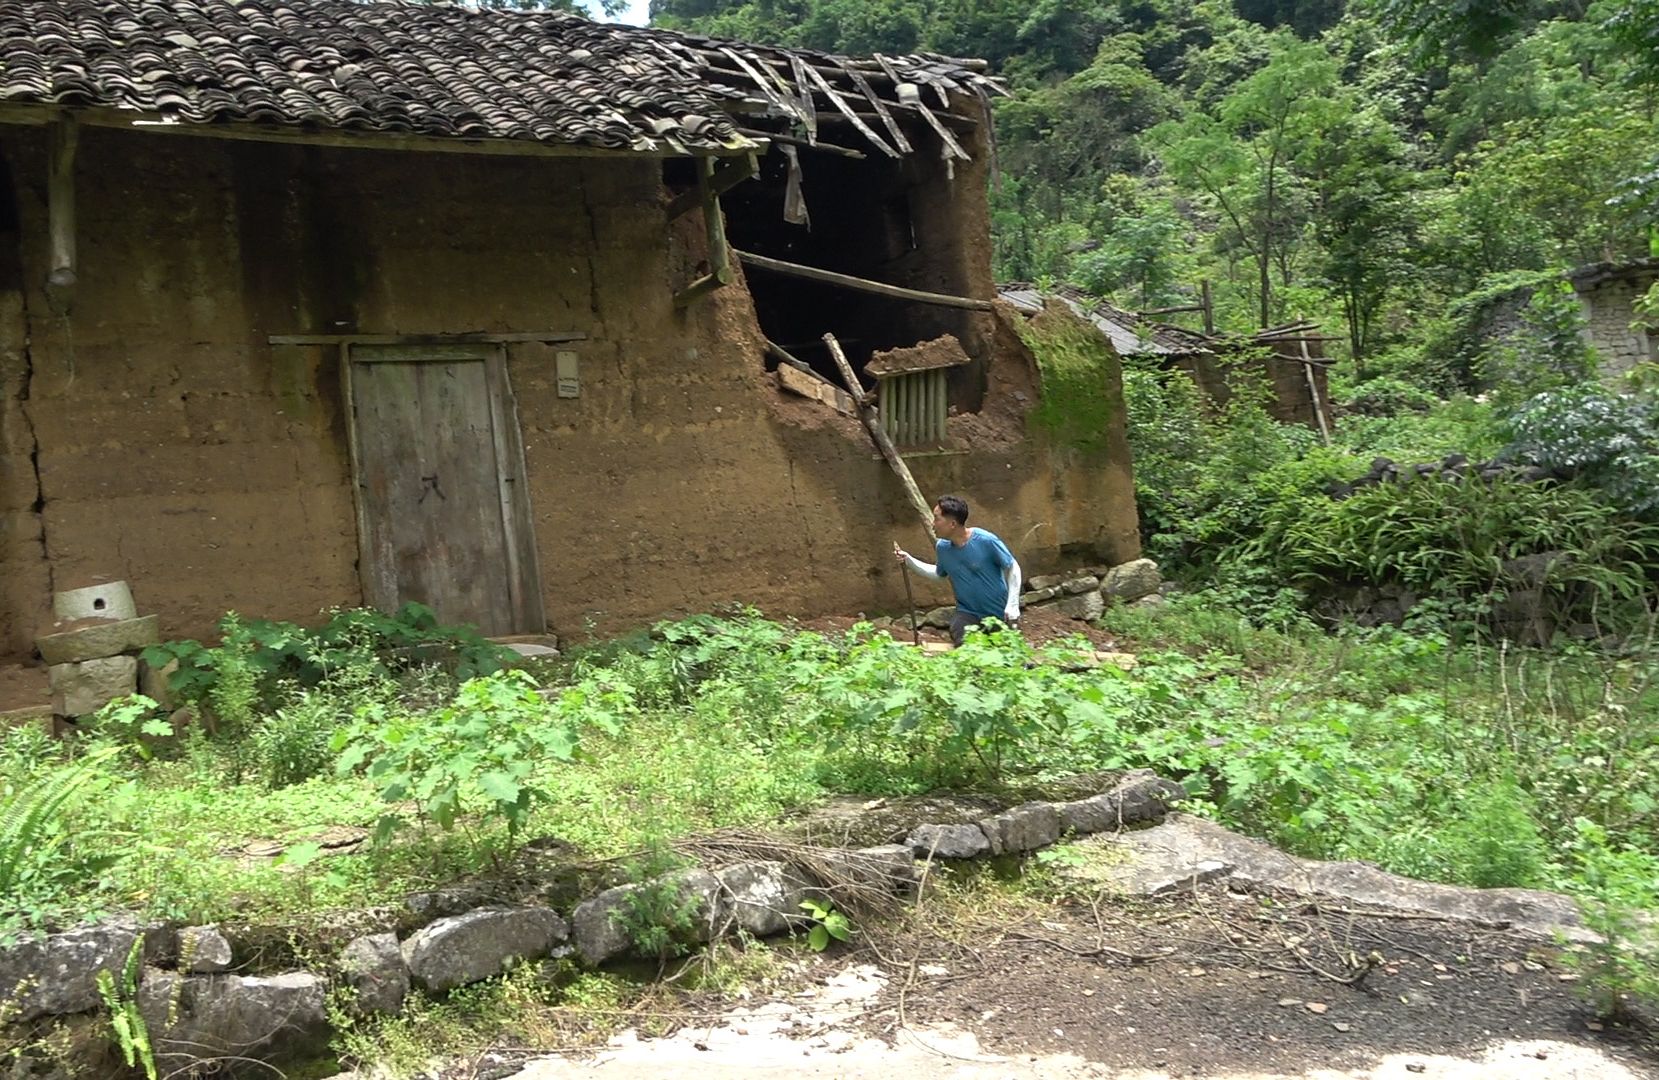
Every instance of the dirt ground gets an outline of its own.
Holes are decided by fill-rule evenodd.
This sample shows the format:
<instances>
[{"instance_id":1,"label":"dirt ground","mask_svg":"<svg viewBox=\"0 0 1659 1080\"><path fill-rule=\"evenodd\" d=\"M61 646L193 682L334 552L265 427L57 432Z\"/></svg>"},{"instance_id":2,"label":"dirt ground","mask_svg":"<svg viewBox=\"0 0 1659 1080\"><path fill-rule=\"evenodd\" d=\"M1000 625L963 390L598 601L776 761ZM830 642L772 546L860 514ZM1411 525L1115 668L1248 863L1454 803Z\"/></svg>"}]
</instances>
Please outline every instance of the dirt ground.
<instances>
[{"instance_id":1,"label":"dirt ground","mask_svg":"<svg viewBox=\"0 0 1659 1080\"><path fill-rule=\"evenodd\" d=\"M1113 651L1118 644L1113 635L1092 624L1044 609L1028 609L1022 613L1019 630L1029 643L1040 646L1059 640L1080 635L1088 640L1096 650ZM804 628L828 634L843 632L862 620L856 616L825 616L802 621L797 624ZM949 642L948 632L923 626L919 631L923 642ZM894 640L911 641L911 633L907 624L891 631Z\"/></svg>"},{"instance_id":2,"label":"dirt ground","mask_svg":"<svg viewBox=\"0 0 1659 1080\"><path fill-rule=\"evenodd\" d=\"M1549 942L1505 929L1240 893L1203 885L1176 898L1130 902L1106 898L943 915L925 931L864 936L848 948L811 961L800 983L769 996L697 1001L697 1019L672 1035L646 1039L629 1030L600 1052L516 1062L492 1075L541 1080L569 1077L626 1078L696 1074L707 1080L729 1077L1053 1078L1304 1080L1629 1080L1659 1076L1659 1046L1651 1030L1596 1023Z\"/></svg>"},{"instance_id":3,"label":"dirt ground","mask_svg":"<svg viewBox=\"0 0 1659 1080\"><path fill-rule=\"evenodd\" d=\"M51 693L46 669L44 665L12 663L0 665L0 713L15 710L31 709L50 704Z\"/></svg>"},{"instance_id":4,"label":"dirt ground","mask_svg":"<svg viewBox=\"0 0 1659 1080\"><path fill-rule=\"evenodd\" d=\"M1550 945L1534 937L1443 920L1388 914L1364 914L1296 899L1277 901L1218 887L1162 902L1076 904L1057 908L1047 917L1007 927L983 941L940 942L914 959L940 974L899 985L906 1020L925 1023L949 1021L975 1034L984 1049L1006 1055L1068 1052L1115 1069L1149 1070L1175 1077L1204 1077L1251 1070L1296 1075L1328 1067L1360 1068L1397 1053L1473 1058L1497 1039L1547 1040L1593 1047L1639 1076L1659 1074L1659 1056L1648 1032L1612 1029L1594 1022Z\"/></svg>"}]
</instances>

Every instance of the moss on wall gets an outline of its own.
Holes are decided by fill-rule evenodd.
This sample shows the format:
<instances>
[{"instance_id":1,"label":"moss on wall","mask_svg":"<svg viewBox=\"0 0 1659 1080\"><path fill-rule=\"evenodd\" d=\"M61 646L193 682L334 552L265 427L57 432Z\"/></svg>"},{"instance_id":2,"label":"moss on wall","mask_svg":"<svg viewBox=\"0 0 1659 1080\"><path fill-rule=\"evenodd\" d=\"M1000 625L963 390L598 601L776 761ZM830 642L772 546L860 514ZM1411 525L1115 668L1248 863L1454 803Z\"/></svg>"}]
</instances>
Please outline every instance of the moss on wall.
<instances>
[{"instance_id":1,"label":"moss on wall","mask_svg":"<svg viewBox=\"0 0 1659 1080\"><path fill-rule=\"evenodd\" d=\"M1108 454L1113 426L1122 423L1122 402L1115 390L1120 361L1110 342L1094 327L1061 303L1051 303L1035 319L1015 321L1015 330L1035 357L1041 378L1041 400L1029 415L1029 422L1062 445L1090 453Z\"/></svg>"}]
</instances>

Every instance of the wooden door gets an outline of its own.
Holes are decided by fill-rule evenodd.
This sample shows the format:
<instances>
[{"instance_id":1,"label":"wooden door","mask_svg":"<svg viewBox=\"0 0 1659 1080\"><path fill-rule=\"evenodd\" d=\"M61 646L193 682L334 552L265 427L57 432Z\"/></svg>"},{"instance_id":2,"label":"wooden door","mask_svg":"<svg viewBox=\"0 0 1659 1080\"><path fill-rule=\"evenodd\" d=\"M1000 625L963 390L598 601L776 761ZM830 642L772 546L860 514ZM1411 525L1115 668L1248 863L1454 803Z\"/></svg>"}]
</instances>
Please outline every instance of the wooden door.
<instances>
[{"instance_id":1,"label":"wooden door","mask_svg":"<svg viewBox=\"0 0 1659 1080\"><path fill-rule=\"evenodd\" d=\"M519 429L499 345L459 345L350 346L347 367L359 519L360 569L367 604L388 612L412 600L430 606L443 624L472 624L487 636L545 630L538 588Z\"/></svg>"}]
</instances>

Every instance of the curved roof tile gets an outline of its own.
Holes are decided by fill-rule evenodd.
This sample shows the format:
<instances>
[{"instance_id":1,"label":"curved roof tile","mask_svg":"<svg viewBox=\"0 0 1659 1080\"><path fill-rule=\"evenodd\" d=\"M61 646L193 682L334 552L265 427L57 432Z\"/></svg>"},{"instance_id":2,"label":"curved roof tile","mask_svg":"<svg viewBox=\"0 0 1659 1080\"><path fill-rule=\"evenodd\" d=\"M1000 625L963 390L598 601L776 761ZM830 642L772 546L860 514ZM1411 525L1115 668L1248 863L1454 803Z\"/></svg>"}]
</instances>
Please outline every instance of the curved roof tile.
<instances>
[{"instance_id":1,"label":"curved roof tile","mask_svg":"<svg viewBox=\"0 0 1659 1080\"><path fill-rule=\"evenodd\" d=\"M253 123L573 144L643 150L667 143L701 151L747 145L721 103L753 96L712 79L707 51L732 45L755 57L788 60L787 50L744 46L665 31L599 23L562 12L480 11L463 7L345 0L0 0L0 101L136 111L199 124ZM929 56L883 58L902 77L972 94L998 88L995 83L958 61ZM817 63L830 58L798 49L794 55Z\"/></svg>"}]
</instances>

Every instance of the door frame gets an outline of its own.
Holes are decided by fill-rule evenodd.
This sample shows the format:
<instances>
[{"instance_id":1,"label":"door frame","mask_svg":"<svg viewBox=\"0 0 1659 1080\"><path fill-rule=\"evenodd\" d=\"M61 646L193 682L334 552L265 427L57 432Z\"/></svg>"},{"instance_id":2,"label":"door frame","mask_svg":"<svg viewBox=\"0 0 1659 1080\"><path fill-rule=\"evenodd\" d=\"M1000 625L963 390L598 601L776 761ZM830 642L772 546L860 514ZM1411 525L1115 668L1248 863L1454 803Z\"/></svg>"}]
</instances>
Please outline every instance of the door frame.
<instances>
[{"instance_id":1,"label":"door frame","mask_svg":"<svg viewBox=\"0 0 1659 1080\"><path fill-rule=\"evenodd\" d=\"M483 362L502 517L508 588L514 633L545 633L547 626L541 590L523 442L515 396L511 389L504 344L461 340L449 342L437 338L428 343L389 345L340 342L338 359L346 423L358 543L358 575L365 605L389 612L396 609L397 597L384 597L373 570L373 555L369 543L369 509L363 494L353 372L356 364L380 362Z\"/></svg>"}]
</instances>

